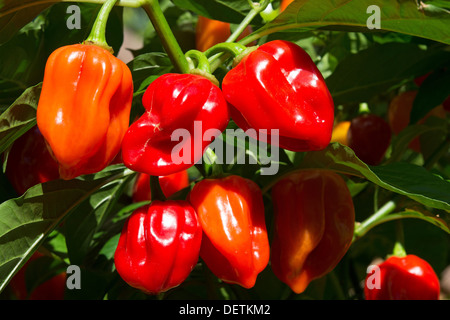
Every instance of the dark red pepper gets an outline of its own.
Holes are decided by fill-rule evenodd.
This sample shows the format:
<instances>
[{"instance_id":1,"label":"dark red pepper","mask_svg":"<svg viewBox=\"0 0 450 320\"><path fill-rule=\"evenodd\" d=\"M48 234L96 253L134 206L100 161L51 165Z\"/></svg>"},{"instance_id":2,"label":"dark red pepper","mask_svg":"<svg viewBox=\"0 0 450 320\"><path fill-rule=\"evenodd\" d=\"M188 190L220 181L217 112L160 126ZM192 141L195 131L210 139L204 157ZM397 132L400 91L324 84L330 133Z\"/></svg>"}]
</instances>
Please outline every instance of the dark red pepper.
<instances>
[{"instance_id":1,"label":"dark red pepper","mask_svg":"<svg viewBox=\"0 0 450 320\"><path fill-rule=\"evenodd\" d=\"M122 153L124 164L129 168L135 171L155 176L163 176L184 170L192 166L200 160L206 147L227 127L229 120L228 107L220 89L205 77L191 74L165 74L158 78L149 85L143 97L143 102L146 112L135 122L129 128L123 140L122 147ZM211 128L212 137L204 137L204 133ZM180 137L173 136L175 130L180 133Z\"/></svg>"},{"instance_id":2,"label":"dark red pepper","mask_svg":"<svg viewBox=\"0 0 450 320\"><path fill-rule=\"evenodd\" d=\"M28 131L16 140L13 144L8 155L6 170L6 175L17 193L22 194L31 187L37 184L53 180L59 179L59 164L54 160L49 151L44 138L36 125Z\"/></svg>"},{"instance_id":3,"label":"dark red pepper","mask_svg":"<svg viewBox=\"0 0 450 320\"><path fill-rule=\"evenodd\" d=\"M352 119L347 138L348 140L348 146L354 150L356 156L369 165L378 165L382 161L389 146L390 145L392 133L389 124L384 119L377 115L373 114L364 114Z\"/></svg>"},{"instance_id":4,"label":"dark red pepper","mask_svg":"<svg viewBox=\"0 0 450 320\"><path fill-rule=\"evenodd\" d=\"M387 259L369 272L366 278L364 291L366 300L438 300L440 295L440 285L439 280L433 269L428 262L415 255L410 254L402 257L392 256Z\"/></svg>"},{"instance_id":5,"label":"dark red pepper","mask_svg":"<svg viewBox=\"0 0 450 320\"><path fill-rule=\"evenodd\" d=\"M230 110L232 118L239 127L248 132L249 135L272 144L277 144L272 135L272 129L279 130L279 134L275 134L279 140L278 145L285 149L296 151L306 151L323 149L330 143L334 118L334 103L322 75L310 57L302 48L295 44L287 41L275 40L262 45L247 55L232 69L224 76L222 87L226 99L233 106ZM252 128L257 132L247 131Z\"/></svg>"}]
</instances>

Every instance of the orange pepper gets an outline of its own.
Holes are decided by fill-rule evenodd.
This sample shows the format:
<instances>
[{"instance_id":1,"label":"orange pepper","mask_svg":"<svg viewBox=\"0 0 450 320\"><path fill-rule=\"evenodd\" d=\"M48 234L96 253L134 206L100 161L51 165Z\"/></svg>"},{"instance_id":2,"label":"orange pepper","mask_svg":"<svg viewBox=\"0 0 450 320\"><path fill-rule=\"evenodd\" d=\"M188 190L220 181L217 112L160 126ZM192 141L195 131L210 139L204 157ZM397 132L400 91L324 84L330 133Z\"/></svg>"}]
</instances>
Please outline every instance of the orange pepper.
<instances>
[{"instance_id":1,"label":"orange pepper","mask_svg":"<svg viewBox=\"0 0 450 320\"><path fill-rule=\"evenodd\" d=\"M338 142L344 145L348 145L349 144L348 139L348 131L350 127L351 123L350 121L341 121L335 125L333 129L332 134L331 142Z\"/></svg>"},{"instance_id":2,"label":"orange pepper","mask_svg":"<svg viewBox=\"0 0 450 320\"><path fill-rule=\"evenodd\" d=\"M272 198L275 216L275 232L271 249L271 264L273 272L281 281L285 283L296 293L302 293L308 286L311 281L327 274L332 271L347 251L353 238L355 215L352 197L343 178L332 171L310 169L290 173L275 184L272 189Z\"/></svg>"},{"instance_id":3,"label":"orange pepper","mask_svg":"<svg viewBox=\"0 0 450 320\"><path fill-rule=\"evenodd\" d=\"M202 16L198 16L198 21L196 27L196 49L202 52L219 43L225 42L231 34L230 23L225 22L211 19ZM247 26L242 33L238 38L238 40L244 38L252 32L252 28L249 26Z\"/></svg>"},{"instance_id":4,"label":"orange pepper","mask_svg":"<svg viewBox=\"0 0 450 320\"><path fill-rule=\"evenodd\" d=\"M47 61L41 94L37 110L37 122L39 129L49 145L53 155L59 164L59 171L62 179L71 179L83 174L95 173L105 168L119 152L123 136L128 128L133 90L133 85L131 72L124 62L115 57L107 50L99 46L87 44L75 44L59 48L52 53Z\"/></svg>"},{"instance_id":5,"label":"orange pepper","mask_svg":"<svg viewBox=\"0 0 450 320\"><path fill-rule=\"evenodd\" d=\"M289 4L293 2L293 0L282 0L280 6L280 12L284 11Z\"/></svg>"},{"instance_id":6,"label":"orange pepper","mask_svg":"<svg viewBox=\"0 0 450 320\"><path fill-rule=\"evenodd\" d=\"M248 179L234 175L218 179L204 179L196 184L189 195L189 201L197 212L200 223L203 229L203 234L200 255L211 271L224 282L237 284L245 288L250 288L254 286L257 276L268 265L270 250L265 222L265 216L262 192L256 183Z\"/></svg>"}]
</instances>

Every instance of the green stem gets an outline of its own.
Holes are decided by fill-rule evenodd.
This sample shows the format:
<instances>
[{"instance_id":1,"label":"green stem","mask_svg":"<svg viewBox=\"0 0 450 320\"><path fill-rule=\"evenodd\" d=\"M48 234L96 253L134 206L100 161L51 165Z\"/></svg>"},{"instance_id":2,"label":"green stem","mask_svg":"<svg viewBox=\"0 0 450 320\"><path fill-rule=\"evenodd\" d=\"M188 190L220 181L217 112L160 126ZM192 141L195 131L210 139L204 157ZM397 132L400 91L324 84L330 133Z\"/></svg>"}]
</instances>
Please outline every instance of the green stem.
<instances>
[{"instance_id":1,"label":"green stem","mask_svg":"<svg viewBox=\"0 0 450 320\"><path fill-rule=\"evenodd\" d=\"M165 201L167 199L164 194L161 188L159 181L159 177L157 176L150 176L150 188L152 201L153 200Z\"/></svg>"},{"instance_id":2,"label":"green stem","mask_svg":"<svg viewBox=\"0 0 450 320\"><path fill-rule=\"evenodd\" d=\"M188 61L185 56L180 47L161 9L157 0L145 0L142 6L145 11L149 17L153 26L155 29L170 59L179 73L189 73L190 69Z\"/></svg>"},{"instance_id":3,"label":"green stem","mask_svg":"<svg viewBox=\"0 0 450 320\"><path fill-rule=\"evenodd\" d=\"M402 221L397 221L396 224L396 241L393 249L392 256L402 257L406 256L406 251L404 247L404 237L403 226Z\"/></svg>"},{"instance_id":4,"label":"green stem","mask_svg":"<svg viewBox=\"0 0 450 320\"><path fill-rule=\"evenodd\" d=\"M263 0L259 3L254 3L249 0L249 2L251 9L246 16L225 42L228 43L232 43L236 41L239 36L257 15L264 11L265 9L272 0ZM222 64L229 58L229 55L221 53L222 54L217 54L210 59L211 65L211 69L213 72ZM247 37L238 41L241 45L245 45L250 43L254 40L247 41Z\"/></svg>"},{"instance_id":5,"label":"green stem","mask_svg":"<svg viewBox=\"0 0 450 320\"><path fill-rule=\"evenodd\" d=\"M204 157L206 157L208 163L211 167L211 171L208 176L217 178L222 176L223 174L222 164L217 163L217 157L213 150L209 147L207 147L204 154Z\"/></svg>"},{"instance_id":6,"label":"green stem","mask_svg":"<svg viewBox=\"0 0 450 320\"><path fill-rule=\"evenodd\" d=\"M112 48L107 44L106 37L106 27L109 15L112 9L116 5L117 0L107 0L102 6L97 16L91 31L88 37L83 43L89 44L93 44L104 48L111 52L112 52Z\"/></svg>"},{"instance_id":7,"label":"green stem","mask_svg":"<svg viewBox=\"0 0 450 320\"><path fill-rule=\"evenodd\" d=\"M227 42L235 42L240 35L244 31L254 18L258 15L263 11L264 11L271 1L269 0L264 0L260 3L253 3L252 1L248 1L252 9L249 12L230 36L226 41Z\"/></svg>"},{"instance_id":8,"label":"green stem","mask_svg":"<svg viewBox=\"0 0 450 320\"><path fill-rule=\"evenodd\" d=\"M380 219L391 213L396 207L396 203L394 200L390 200L377 211L372 215L364 221L357 225L354 232L353 242L360 238L365 234L371 229L379 223Z\"/></svg>"}]
</instances>

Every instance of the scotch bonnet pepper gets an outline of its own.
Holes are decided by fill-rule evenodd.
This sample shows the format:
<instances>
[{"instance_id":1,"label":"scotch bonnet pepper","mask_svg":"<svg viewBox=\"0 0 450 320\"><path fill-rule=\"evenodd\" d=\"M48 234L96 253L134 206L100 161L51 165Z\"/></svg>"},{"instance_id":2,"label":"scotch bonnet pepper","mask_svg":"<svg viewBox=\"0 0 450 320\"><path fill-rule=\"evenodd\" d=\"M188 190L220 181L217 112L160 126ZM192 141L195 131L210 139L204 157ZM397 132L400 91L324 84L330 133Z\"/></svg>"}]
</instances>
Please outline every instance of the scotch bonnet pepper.
<instances>
[{"instance_id":1,"label":"scotch bonnet pepper","mask_svg":"<svg viewBox=\"0 0 450 320\"><path fill-rule=\"evenodd\" d=\"M323 149L330 143L334 118L334 103L323 78L320 72L307 53L300 47L288 41L275 40L262 45L248 54L232 69L224 77L222 87L226 99L232 106L230 110L231 116L235 123L253 137L269 143L275 144L276 140L272 136L273 130L279 130L278 134L279 146L292 151L306 151Z\"/></svg>"},{"instance_id":2,"label":"scotch bonnet pepper","mask_svg":"<svg viewBox=\"0 0 450 320\"><path fill-rule=\"evenodd\" d=\"M220 89L205 77L191 74L172 74L168 73L159 77L150 84L143 96L143 105L146 110L142 116L130 126L123 139L122 150L124 164L132 170L155 176L163 176L172 174L189 168L200 160L206 147L227 127L229 121L228 106ZM210 136L206 137L205 132L210 132Z\"/></svg>"},{"instance_id":3,"label":"scotch bonnet pepper","mask_svg":"<svg viewBox=\"0 0 450 320\"><path fill-rule=\"evenodd\" d=\"M136 209L126 221L119 239L114 258L117 271L124 281L131 286L149 294L156 294L164 292L181 284L188 276L198 261L202 235L202 230L194 210L188 202L183 200L169 200L165 201L155 200L151 204Z\"/></svg>"},{"instance_id":4,"label":"scotch bonnet pepper","mask_svg":"<svg viewBox=\"0 0 450 320\"><path fill-rule=\"evenodd\" d=\"M41 94L37 110L37 122L39 129L50 147L53 155L59 164L60 178L71 179L83 174L95 173L105 168L119 152L122 139L128 127L133 90L133 85L131 73L126 64L114 56L107 50L97 45L85 44L77 44L60 47L49 56L46 66Z\"/></svg>"},{"instance_id":5,"label":"scotch bonnet pepper","mask_svg":"<svg viewBox=\"0 0 450 320\"><path fill-rule=\"evenodd\" d=\"M429 263L416 255L409 254L405 256L392 256L381 263L369 273L366 278L364 290L366 300L439 300L440 294L440 284L439 279Z\"/></svg>"},{"instance_id":6,"label":"scotch bonnet pepper","mask_svg":"<svg viewBox=\"0 0 450 320\"><path fill-rule=\"evenodd\" d=\"M203 235L200 255L210 270L219 278L225 282L237 284L245 288L250 288L254 286L257 276L268 265L270 250L265 222L264 205L261 190L255 182L239 176L233 175L218 179L205 179L197 183L189 194L188 200L193 206L198 215L203 231Z\"/></svg>"},{"instance_id":7,"label":"scotch bonnet pepper","mask_svg":"<svg viewBox=\"0 0 450 320\"><path fill-rule=\"evenodd\" d=\"M355 213L351 195L344 180L337 174L331 171L307 169L291 173L275 184L272 189L272 197L275 215L275 232L271 250L271 264L274 274L285 283L296 293L302 293L312 280L323 276L333 270L349 248L353 237Z\"/></svg>"}]
</instances>

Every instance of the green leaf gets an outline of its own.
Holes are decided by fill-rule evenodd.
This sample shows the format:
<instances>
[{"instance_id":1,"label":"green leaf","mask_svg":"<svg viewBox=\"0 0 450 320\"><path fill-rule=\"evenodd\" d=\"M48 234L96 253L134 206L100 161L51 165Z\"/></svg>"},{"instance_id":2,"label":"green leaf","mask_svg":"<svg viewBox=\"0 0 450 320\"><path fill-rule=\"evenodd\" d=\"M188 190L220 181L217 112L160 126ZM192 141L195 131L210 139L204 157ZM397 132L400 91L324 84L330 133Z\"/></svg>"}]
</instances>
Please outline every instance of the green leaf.
<instances>
[{"instance_id":1,"label":"green leaf","mask_svg":"<svg viewBox=\"0 0 450 320\"><path fill-rule=\"evenodd\" d=\"M394 43L396 42L374 45L355 54L351 54L339 63L333 72L326 80L327 85L333 97L335 104L362 102L367 102L377 94L384 93L400 85L407 79L423 74L431 68L437 68L447 63L450 59L450 53L442 50L423 50L418 45L406 43Z\"/></svg>"},{"instance_id":2,"label":"green leaf","mask_svg":"<svg viewBox=\"0 0 450 320\"><path fill-rule=\"evenodd\" d=\"M88 252L91 248L92 242L95 235L102 226L106 218L111 212L118 200L128 182L134 175L131 175L112 181L90 196L89 201L85 201L75 209L74 213L69 216L66 221L64 231L68 253L71 264L79 265L83 264ZM123 165L115 165L119 168L124 168Z\"/></svg>"},{"instance_id":3,"label":"green leaf","mask_svg":"<svg viewBox=\"0 0 450 320\"><path fill-rule=\"evenodd\" d=\"M372 32L367 26L367 21L373 14L372 10L367 13L368 7L374 5L380 7L380 30L402 33L444 43L450 45L450 36L449 32L450 14L445 10L425 10L424 7L418 8L415 1L395 0L391 1L377 0L326 0L322 1L308 0L295 0L282 14L259 30L260 35L291 29L299 29L295 31L302 31L320 28L324 28L336 30Z\"/></svg>"},{"instance_id":4,"label":"green leaf","mask_svg":"<svg viewBox=\"0 0 450 320\"><path fill-rule=\"evenodd\" d=\"M19 198L12 199L0 204L0 293L12 277L21 267L54 229L76 208L102 187L115 180L121 178L127 174L122 167L113 166L95 175L87 176L85 180L78 179L66 181L60 180L52 181L32 187Z\"/></svg>"},{"instance_id":5,"label":"green leaf","mask_svg":"<svg viewBox=\"0 0 450 320\"><path fill-rule=\"evenodd\" d=\"M407 209L407 210L400 212L392 213L381 218L377 220L375 224L371 225L372 228L377 225L379 225L386 222L391 221L402 219L418 219L423 220L436 226L446 232L450 234L450 229L449 224L445 221L439 218L432 215L428 215L418 211L412 210Z\"/></svg>"},{"instance_id":6,"label":"green leaf","mask_svg":"<svg viewBox=\"0 0 450 320\"><path fill-rule=\"evenodd\" d=\"M41 84L27 89L23 93L5 112L0 115L0 153L4 152L14 141L36 124L36 112L41 88Z\"/></svg>"},{"instance_id":7,"label":"green leaf","mask_svg":"<svg viewBox=\"0 0 450 320\"><path fill-rule=\"evenodd\" d=\"M54 3L59 2L58 0L41 2L43 1L25 0L4 0L0 2L0 44L4 43L9 40L23 27L35 18L40 13Z\"/></svg>"},{"instance_id":8,"label":"green leaf","mask_svg":"<svg viewBox=\"0 0 450 320\"><path fill-rule=\"evenodd\" d=\"M135 90L135 95L139 94L144 92L150 83L159 76L169 72L173 72L173 66L167 54L156 52L141 54L127 64L132 72L133 82Z\"/></svg>"},{"instance_id":9,"label":"green leaf","mask_svg":"<svg viewBox=\"0 0 450 320\"><path fill-rule=\"evenodd\" d=\"M200 15L213 19L236 24L240 23L248 12L250 11L250 6L247 0L173 0L174 4L182 9L192 11ZM253 22L258 23L262 21L261 17L256 17Z\"/></svg>"},{"instance_id":10,"label":"green leaf","mask_svg":"<svg viewBox=\"0 0 450 320\"><path fill-rule=\"evenodd\" d=\"M420 119L424 118L427 113L444 102L446 98L450 96L450 70L443 71L439 70L429 75L420 86L416 97L414 100L410 116L410 124L417 123Z\"/></svg>"},{"instance_id":11,"label":"green leaf","mask_svg":"<svg viewBox=\"0 0 450 320\"><path fill-rule=\"evenodd\" d=\"M322 151L308 152L301 165L301 168L320 168L333 170L344 174L348 174L362 177L385 189L408 197L428 207L450 211L450 182L443 179L433 174L422 167L408 163L402 163L398 162L385 165L373 166L369 166L357 158L352 149L337 143L332 143Z\"/></svg>"}]
</instances>

